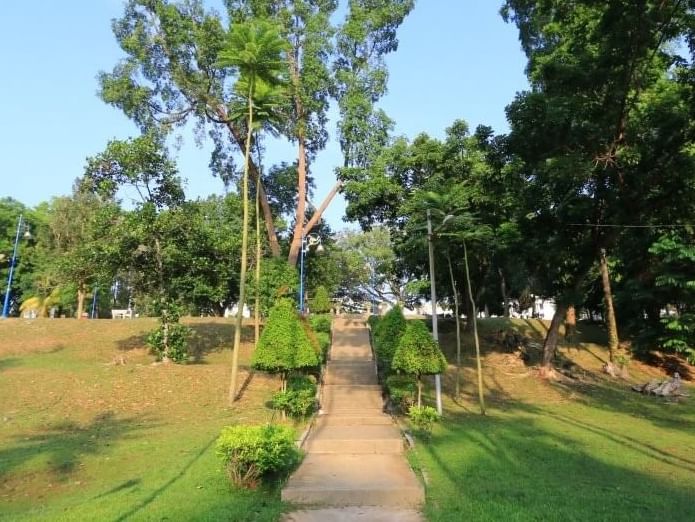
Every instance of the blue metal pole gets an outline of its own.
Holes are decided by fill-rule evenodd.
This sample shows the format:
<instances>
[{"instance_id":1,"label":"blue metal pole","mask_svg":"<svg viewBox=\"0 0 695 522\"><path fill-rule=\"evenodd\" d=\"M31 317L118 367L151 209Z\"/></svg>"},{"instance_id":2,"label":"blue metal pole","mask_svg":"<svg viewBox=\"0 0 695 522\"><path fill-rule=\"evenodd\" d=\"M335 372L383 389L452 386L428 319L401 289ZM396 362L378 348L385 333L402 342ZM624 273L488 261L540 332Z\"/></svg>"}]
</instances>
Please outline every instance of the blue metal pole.
<instances>
[{"instance_id":1,"label":"blue metal pole","mask_svg":"<svg viewBox=\"0 0 695 522\"><path fill-rule=\"evenodd\" d=\"M300 262L300 278L299 301L299 307L300 313L304 314L304 264L305 238L303 234L301 239Z\"/></svg>"},{"instance_id":2,"label":"blue metal pole","mask_svg":"<svg viewBox=\"0 0 695 522\"><path fill-rule=\"evenodd\" d=\"M20 214L17 227L16 236L14 244L13 254L11 259L8 280L7 289L5 295L3 308L2 315L3 318L7 318L9 313L10 296L11 292L11 287L18 245L22 224L23 216Z\"/></svg>"},{"instance_id":3,"label":"blue metal pole","mask_svg":"<svg viewBox=\"0 0 695 522\"><path fill-rule=\"evenodd\" d=\"M98 286L95 286L94 292L93 299L91 314L91 318L93 319L95 318L96 306L98 291Z\"/></svg>"}]
</instances>

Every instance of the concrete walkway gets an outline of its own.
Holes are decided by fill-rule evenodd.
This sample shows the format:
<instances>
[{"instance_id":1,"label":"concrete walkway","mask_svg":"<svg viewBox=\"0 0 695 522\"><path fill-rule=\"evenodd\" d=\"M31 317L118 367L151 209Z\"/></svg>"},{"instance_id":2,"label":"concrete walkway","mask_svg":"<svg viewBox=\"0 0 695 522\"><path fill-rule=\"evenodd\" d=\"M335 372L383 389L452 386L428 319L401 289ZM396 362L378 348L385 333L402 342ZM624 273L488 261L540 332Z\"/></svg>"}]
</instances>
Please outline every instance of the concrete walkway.
<instances>
[{"instance_id":1,"label":"concrete walkway","mask_svg":"<svg viewBox=\"0 0 695 522\"><path fill-rule=\"evenodd\" d=\"M282 500L313 508L286 515L284 522L340 521L419 522L423 520L416 510L424 501L424 490L405 459L402 435L390 417L383 412L383 401L369 342L368 330L363 318L334 318L333 327L333 341L322 390L321 413L305 445L306 457L282 491Z\"/></svg>"}]
</instances>

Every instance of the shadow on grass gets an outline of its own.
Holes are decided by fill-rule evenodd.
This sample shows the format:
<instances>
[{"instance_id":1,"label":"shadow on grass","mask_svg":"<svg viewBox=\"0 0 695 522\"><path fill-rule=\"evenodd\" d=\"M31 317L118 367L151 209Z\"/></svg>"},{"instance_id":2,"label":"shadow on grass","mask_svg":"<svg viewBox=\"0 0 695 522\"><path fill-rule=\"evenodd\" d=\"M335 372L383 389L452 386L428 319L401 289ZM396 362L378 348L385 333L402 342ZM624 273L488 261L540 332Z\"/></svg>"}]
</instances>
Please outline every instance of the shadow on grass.
<instances>
[{"instance_id":1,"label":"shadow on grass","mask_svg":"<svg viewBox=\"0 0 695 522\"><path fill-rule=\"evenodd\" d=\"M144 509L162 494L170 487L185 475L185 474L204 454L215 442L217 440L217 436L215 436L204 446L183 466L179 472L168 480L139 503L135 505L128 511L124 513L114 520L116 522L124 521Z\"/></svg>"},{"instance_id":2,"label":"shadow on grass","mask_svg":"<svg viewBox=\"0 0 695 522\"><path fill-rule=\"evenodd\" d=\"M596 441L595 436L606 436L602 432L573 419L569 425L559 418L558 429L549 430L530 415L490 417L460 414L451 416L435 433L430 443L418 445L416 457L419 465L427 471L429 481L426 510L429 520L658 520L692 520L694 512L692 504L692 472L680 462L663 459L660 453L630 444L610 432L611 442L604 447Z\"/></svg>"},{"instance_id":3,"label":"shadow on grass","mask_svg":"<svg viewBox=\"0 0 695 522\"><path fill-rule=\"evenodd\" d=\"M131 437L132 433L143 428L143 424L147 422L147 428L154 426L142 417L119 419L111 411L98 414L87 426L82 426L72 421L66 421L54 424L37 434L29 436L15 436L15 445L0 450L0 478L32 459L39 457L47 459L48 471L56 476L57 480L63 481L68 479L78 466L83 455L94 454L106 451L119 440Z\"/></svg>"},{"instance_id":4,"label":"shadow on grass","mask_svg":"<svg viewBox=\"0 0 695 522\"><path fill-rule=\"evenodd\" d=\"M17 367L22 365L22 360L18 357L8 357L0 360L0 372L4 371L11 368Z\"/></svg>"}]
</instances>

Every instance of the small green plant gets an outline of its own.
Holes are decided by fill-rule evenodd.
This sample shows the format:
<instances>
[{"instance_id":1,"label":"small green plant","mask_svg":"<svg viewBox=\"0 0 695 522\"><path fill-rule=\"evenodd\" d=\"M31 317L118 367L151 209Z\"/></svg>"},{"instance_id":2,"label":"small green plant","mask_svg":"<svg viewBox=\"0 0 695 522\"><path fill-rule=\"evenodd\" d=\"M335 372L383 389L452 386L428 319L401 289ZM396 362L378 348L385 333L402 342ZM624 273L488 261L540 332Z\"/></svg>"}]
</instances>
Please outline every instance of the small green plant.
<instances>
[{"instance_id":1,"label":"small green plant","mask_svg":"<svg viewBox=\"0 0 695 522\"><path fill-rule=\"evenodd\" d=\"M428 406L412 406L409 411L408 415L412 423L421 434L428 438L430 437L435 422L438 422L440 417L435 408Z\"/></svg>"},{"instance_id":2,"label":"small green plant","mask_svg":"<svg viewBox=\"0 0 695 522\"><path fill-rule=\"evenodd\" d=\"M331 303L330 296L327 290L324 286L320 286L315 289L313 300L311 298L310 305L310 309L312 313L321 313L319 314L330 312L331 308Z\"/></svg>"},{"instance_id":3,"label":"small green plant","mask_svg":"<svg viewBox=\"0 0 695 522\"><path fill-rule=\"evenodd\" d=\"M312 314L309 318L310 323L315 332L331 333L332 325L332 316L327 314L316 315Z\"/></svg>"},{"instance_id":4,"label":"small green plant","mask_svg":"<svg viewBox=\"0 0 695 522\"><path fill-rule=\"evenodd\" d=\"M180 308L172 303L168 303L167 307L162 307L159 311L159 318L160 324L157 329L153 330L146 339L146 343L155 355L158 360L172 361L178 363L186 361L188 357L188 340L191 335L191 329L179 323L180 315Z\"/></svg>"},{"instance_id":5,"label":"small green plant","mask_svg":"<svg viewBox=\"0 0 695 522\"><path fill-rule=\"evenodd\" d=\"M399 341L392 363L393 370L416 376L417 382L417 405L421 407L422 385L422 375L431 375L445 372L447 366L447 362L437 342L433 340L423 321L409 321L405 331Z\"/></svg>"},{"instance_id":6,"label":"small green plant","mask_svg":"<svg viewBox=\"0 0 695 522\"><path fill-rule=\"evenodd\" d=\"M409 375L391 375L386 380L385 385L392 402L399 412L403 413L407 413L414 404L416 399L417 387L416 381L414 377Z\"/></svg>"},{"instance_id":7,"label":"small green plant","mask_svg":"<svg viewBox=\"0 0 695 522\"><path fill-rule=\"evenodd\" d=\"M286 391L281 391L275 394L271 401L273 408L284 412L293 417L304 417L310 414L314 411L316 404L316 385L311 378L304 376L294 376L289 379Z\"/></svg>"},{"instance_id":8,"label":"small green plant","mask_svg":"<svg viewBox=\"0 0 695 522\"><path fill-rule=\"evenodd\" d=\"M295 444L293 430L288 427L275 425L257 426L247 426L239 425L224 427L216 443L217 454L222 458L225 468L232 483L236 486L250 488L256 487L261 480L290 472L300 462L301 454Z\"/></svg>"},{"instance_id":9,"label":"small green plant","mask_svg":"<svg viewBox=\"0 0 695 522\"><path fill-rule=\"evenodd\" d=\"M380 321L380 316L376 315L370 315L367 321L367 322L372 333L374 333L378 324Z\"/></svg>"}]
</instances>

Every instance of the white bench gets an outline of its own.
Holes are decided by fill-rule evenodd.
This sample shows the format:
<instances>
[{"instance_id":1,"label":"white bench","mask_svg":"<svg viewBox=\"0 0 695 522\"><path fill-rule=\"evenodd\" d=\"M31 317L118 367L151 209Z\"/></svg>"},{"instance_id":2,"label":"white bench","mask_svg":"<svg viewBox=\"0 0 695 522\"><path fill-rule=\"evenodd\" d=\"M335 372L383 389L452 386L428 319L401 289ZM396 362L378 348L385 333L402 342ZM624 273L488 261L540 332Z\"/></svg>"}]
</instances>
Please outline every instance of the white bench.
<instances>
[{"instance_id":1,"label":"white bench","mask_svg":"<svg viewBox=\"0 0 695 522\"><path fill-rule=\"evenodd\" d=\"M112 319L123 319L128 318L132 319L133 317L133 313L132 309L111 309Z\"/></svg>"}]
</instances>

